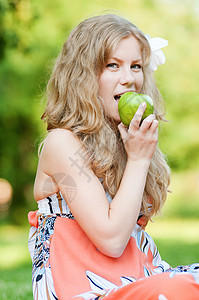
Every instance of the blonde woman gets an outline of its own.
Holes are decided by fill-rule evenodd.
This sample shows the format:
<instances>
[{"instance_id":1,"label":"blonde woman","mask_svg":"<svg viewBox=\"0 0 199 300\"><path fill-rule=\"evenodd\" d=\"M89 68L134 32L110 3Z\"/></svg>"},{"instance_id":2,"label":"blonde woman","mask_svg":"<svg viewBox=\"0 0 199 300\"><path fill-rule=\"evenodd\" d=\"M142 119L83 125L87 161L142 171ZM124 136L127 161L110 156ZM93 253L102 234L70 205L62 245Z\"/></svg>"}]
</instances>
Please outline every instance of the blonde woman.
<instances>
[{"instance_id":1,"label":"blonde woman","mask_svg":"<svg viewBox=\"0 0 199 300\"><path fill-rule=\"evenodd\" d=\"M33 262L33 289L34 299L123 299L197 299L199 295L197 265L188 266L185 273L183 267L173 269L162 260L152 239L144 230L149 219L160 210L166 199L170 176L170 170L161 152L157 147L158 137L158 124L164 117L164 104L153 78L153 70L165 60L162 51L158 59L154 60L153 42L130 22L116 15L108 14L91 18L82 22L72 31L64 45L61 53L57 59L47 89L47 105L42 119L46 121L48 134L42 145L34 188L34 195L38 205L38 212L29 212L29 221L32 226L30 232L29 247ZM128 128L121 123L118 111L118 101L121 95L129 91L147 94L153 98L155 109L154 114L149 116L139 125L147 104L140 105ZM174 276L181 271L182 276ZM160 43L166 41L159 39Z\"/></svg>"}]
</instances>

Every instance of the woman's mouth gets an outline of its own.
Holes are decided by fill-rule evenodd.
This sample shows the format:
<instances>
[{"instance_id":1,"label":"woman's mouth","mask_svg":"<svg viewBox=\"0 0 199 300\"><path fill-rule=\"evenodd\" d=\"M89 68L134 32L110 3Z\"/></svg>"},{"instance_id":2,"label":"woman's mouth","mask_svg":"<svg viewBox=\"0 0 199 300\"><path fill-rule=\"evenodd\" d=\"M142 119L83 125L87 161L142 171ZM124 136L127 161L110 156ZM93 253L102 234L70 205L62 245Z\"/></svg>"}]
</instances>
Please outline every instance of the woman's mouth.
<instances>
[{"instance_id":1,"label":"woman's mouth","mask_svg":"<svg viewBox=\"0 0 199 300\"><path fill-rule=\"evenodd\" d=\"M114 96L114 98L118 103L122 95L128 92L135 92L135 90L131 89L130 90L126 90Z\"/></svg>"},{"instance_id":2,"label":"woman's mouth","mask_svg":"<svg viewBox=\"0 0 199 300\"><path fill-rule=\"evenodd\" d=\"M119 101L119 100L121 96L122 95L115 95L114 98L118 103Z\"/></svg>"}]
</instances>

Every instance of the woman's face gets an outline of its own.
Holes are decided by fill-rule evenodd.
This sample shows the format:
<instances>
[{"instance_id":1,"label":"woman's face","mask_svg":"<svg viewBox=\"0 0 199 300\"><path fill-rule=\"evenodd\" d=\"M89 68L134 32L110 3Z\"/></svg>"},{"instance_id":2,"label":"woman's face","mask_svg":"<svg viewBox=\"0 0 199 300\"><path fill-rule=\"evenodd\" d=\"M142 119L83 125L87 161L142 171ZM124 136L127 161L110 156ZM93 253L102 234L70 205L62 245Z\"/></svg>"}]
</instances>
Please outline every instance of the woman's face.
<instances>
[{"instance_id":1,"label":"woman's face","mask_svg":"<svg viewBox=\"0 0 199 300\"><path fill-rule=\"evenodd\" d=\"M117 124L121 122L119 115L118 108L118 104L120 96L126 92L140 92L143 84L142 56L140 45L137 39L133 36L128 36L130 37L125 38L118 42L118 44L106 63L99 78L99 95L103 100L104 107L106 115L116 121Z\"/></svg>"}]
</instances>

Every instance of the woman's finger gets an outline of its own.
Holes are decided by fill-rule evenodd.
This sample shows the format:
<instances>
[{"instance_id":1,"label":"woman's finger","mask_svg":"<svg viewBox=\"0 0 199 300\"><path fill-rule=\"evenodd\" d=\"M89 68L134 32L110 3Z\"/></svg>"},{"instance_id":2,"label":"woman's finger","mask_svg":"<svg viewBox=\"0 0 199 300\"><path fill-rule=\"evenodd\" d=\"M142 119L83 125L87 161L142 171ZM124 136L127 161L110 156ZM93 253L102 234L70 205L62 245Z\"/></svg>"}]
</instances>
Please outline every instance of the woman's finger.
<instances>
[{"instance_id":1,"label":"woman's finger","mask_svg":"<svg viewBox=\"0 0 199 300\"><path fill-rule=\"evenodd\" d=\"M141 132L146 133L152 125L155 120L155 116L156 115L152 114L150 115L144 119L141 125L140 130Z\"/></svg>"},{"instance_id":2,"label":"woman's finger","mask_svg":"<svg viewBox=\"0 0 199 300\"><path fill-rule=\"evenodd\" d=\"M159 122L155 119L152 123L149 129L149 131L153 134L159 133L158 132L158 128Z\"/></svg>"},{"instance_id":3,"label":"woman's finger","mask_svg":"<svg viewBox=\"0 0 199 300\"><path fill-rule=\"evenodd\" d=\"M127 137L128 132L127 134L128 131L127 128L122 124L124 123L120 123L118 126L118 130L119 129L122 140L125 141Z\"/></svg>"},{"instance_id":4,"label":"woman's finger","mask_svg":"<svg viewBox=\"0 0 199 300\"><path fill-rule=\"evenodd\" d=\"M140 123L142 119L143 114L146 108L146 103L144 102L140 104L137 111L136 112L133 118L130 123L129 127L129 131L133 133L134 132L138 130L140 125Z\"/></svg>"}]
</instances>

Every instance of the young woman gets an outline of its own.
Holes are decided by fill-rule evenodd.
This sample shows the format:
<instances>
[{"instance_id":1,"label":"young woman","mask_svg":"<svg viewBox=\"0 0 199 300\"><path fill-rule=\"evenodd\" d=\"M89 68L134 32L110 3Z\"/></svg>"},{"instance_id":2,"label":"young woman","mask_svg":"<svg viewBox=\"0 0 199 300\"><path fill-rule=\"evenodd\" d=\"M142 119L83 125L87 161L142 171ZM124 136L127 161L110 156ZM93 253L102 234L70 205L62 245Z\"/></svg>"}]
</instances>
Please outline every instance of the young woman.
<instances>
[{"instance_id":1,"label":"young woman","mask_svg":"<svg viewBox=\"0 0 199 300\"><path fill-rule=\"evenodd\" d=\"M47 88L47 107L42 117L47 123L48 134L41 150L34 188L35 199L38 203L38 211L29 213L29 221L32 226L30 232L29 247L33 262L33 289L34 299L103 299L176 299L197 299L199 292L197 265L172 269L167 263L162 260L152 239L144 230L149 219L160 210L166 198L170 177L170 171L162 153L157 147L159 121L164 118L164 104L153 78L153 70L162 62L154 58L152 42L138 28L128 21L115 15L108 14L91 18L82 22L72 31L64 45L62 51L55 64L53 72ZM154 114L149 116L140 123L147 104L140 105L128 128L121 123L118 108L118 102L121 95L129 91L147 94L153 98L155 109ZM158 58L165 60L162 51Z\"/></svg>"}]
</instances>

